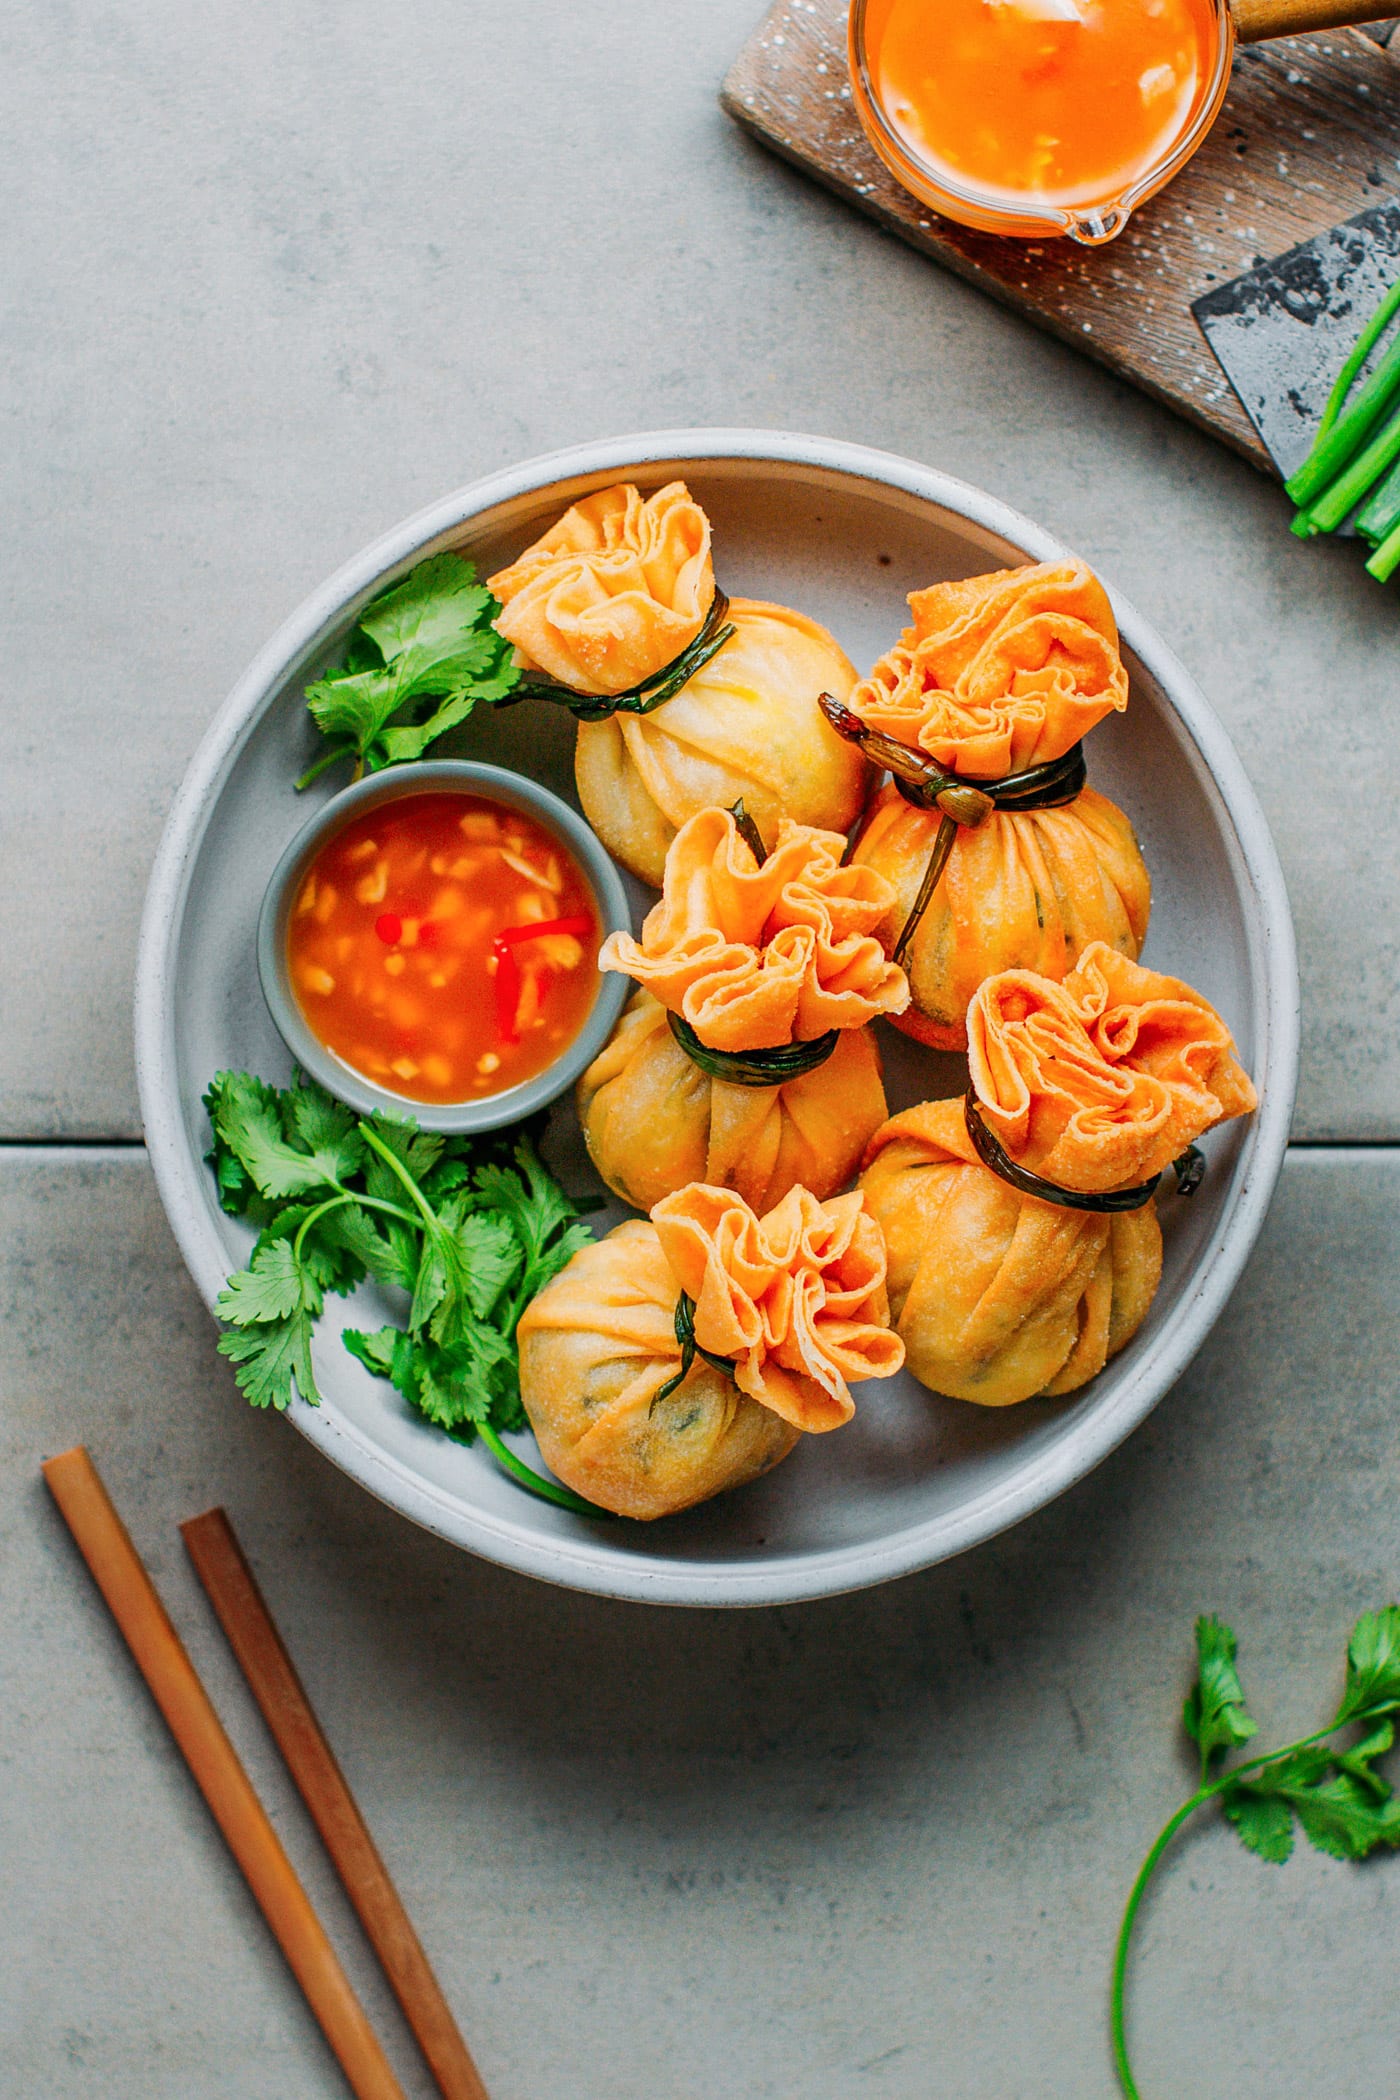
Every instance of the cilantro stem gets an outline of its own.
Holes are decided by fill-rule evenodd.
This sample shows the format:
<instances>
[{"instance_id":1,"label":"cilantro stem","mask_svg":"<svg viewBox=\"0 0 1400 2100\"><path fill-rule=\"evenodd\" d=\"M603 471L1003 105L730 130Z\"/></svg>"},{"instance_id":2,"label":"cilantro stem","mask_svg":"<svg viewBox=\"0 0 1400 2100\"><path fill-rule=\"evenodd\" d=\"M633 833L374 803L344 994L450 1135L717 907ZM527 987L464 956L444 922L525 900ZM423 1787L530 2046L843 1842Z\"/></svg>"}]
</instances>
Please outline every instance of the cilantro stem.
<instances>
[{"instance_id":1,"label":"cilantro stem","mask_svg":"<svg viewBox=\"0 0 1400 2100\"><path fill-rule=\"evenodd\" d=\"M379 1136L371 1124L362 1119L357 1126L366 1141L379 1155L402 1185L421 1216L430 1234L437 1238L443 1229L441 1222L423 1195L413 1177Z\"/></svg>"},{"instance_id":2,"label":"cilantro stem","mask_svg":"<svg viewBox=\"0 0 1400 2100\"><path fill-rule=\"evenodd\" d=\"M300 1260L306 1235L310 1228L324 1216L346 1204L355 1203L393 1217L411 1226L417 1226L414 1217L401 1206L368 1196L342 1192L319 1205L309 1213L300 1226L293 1242L294 1259Z\"/></svg>"},{"instance_id":3,"label":"cilantro stem","mask_svg":"<svg viewBox=\"0 0 1400 2100\"><path fill-rule=\"evenodd\" d=\"M341 1194L328 1199L313 1209L302 1222L293 1240L293 1258L300 1263L302 1256L304 1240L309 1229L323 1217L353 1200L348 1194Z\"/></svg>"},{"instance_id":4,"label":"cilantro stem","mask_svg":"<svg viewBox=\"0 0 1400 2100\"><path fill-rule=\"evenodd\" d=\"M342 758L351 756L355 748L353 744L345 743L334 746L313 763L294 783L295 791L300 793L313 783L321 774Z\"/></svg>"},{"instance_id":5,"label":"cilantro stem","mask_svg":"<svg viewBox=\"0 0 1400 2100\"><path fill-rule=\"evenodd\" d=\"M1195 1811L1222 1793L1245 1774L1322 1743L1348 1725L1367 1719L1365 1711L1334 1722L1294 1743L1259 1754L1235 1766L1199 1788L1167 1821L1148 1853L1129 1893L1118 1937L1112 1974L1111 2025L1115 2064L1125 2100L1142 2100L1131 2068L1126 2039L1126 1978L1130 1940L1143 1896L1162 1857L1179 1830Z\"/></svg>"},{"instance_id":6,"label":"cilantro stem","mask_svg":"<svg viewBox=\"0 0 1400 2100\"><path fill-rule=\"evenodd\" d=\"M555 1482L548 1480L531 1469L508 1448L496 1430L486 1422L476 1424L478 1433L503 1469L530 1492L571 1512L592 1517L610 1517L613 1513L587 1501Z\"/></svg>"},{"instance_id":7,"label":"cilantro stem","mask_svg":"<svg viewBox=\"0 0 1400 2100\"><path fill-rule=\"evenodd\" d=\"M1113 1966L1111 2008L1113 2049L1120 2084L1127 2100L1142 2100L1132 2072L1126 2043L1125 1990L1129 1944L1139 1908L1149 1882L1162 1856L1178 1831L1193 1813L1219 1790L1219 1783L1203 1787L1183 1803L1162 1829L1143 1862L1129 1895L1122 1920Z\"/></svg>"}]
</instances>

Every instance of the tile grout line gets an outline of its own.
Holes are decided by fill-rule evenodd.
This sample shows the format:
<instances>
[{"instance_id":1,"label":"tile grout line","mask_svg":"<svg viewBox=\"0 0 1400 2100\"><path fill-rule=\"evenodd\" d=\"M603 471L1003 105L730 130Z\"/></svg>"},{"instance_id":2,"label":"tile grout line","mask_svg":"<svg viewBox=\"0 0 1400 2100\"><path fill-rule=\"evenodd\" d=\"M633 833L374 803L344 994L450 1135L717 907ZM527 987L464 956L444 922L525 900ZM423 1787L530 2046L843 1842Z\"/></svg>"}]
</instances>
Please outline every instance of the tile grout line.
<instances>
[{"instance_id":1,"label":"tile grout line","mask_svg":"<svg viewBox=\"0 0 1400 2100\"><path fill-rule=\"evenodd\" d=\"M0 1151L26 1149L69 1150L121 1150L142 1151L146 1150L144 1138L120 1136L106 1137L0 1136Z\"/></svg>"},{"instance_id":2,"label":"tile grout line","mask_svg":"<svg viewBox=\"0 0 1400 2100\"><path fill-rule=\"evenodd\" d=\"M114 1151L145 1152L145 1138L125 1136L97 1137L73 1137L0 1135L0 1155L7 1151L36 1150L57 1152ZM1352 1138L1326 1137L1290 1139L1287 1149L1292 1153L1325 1150L1362 1152L1400 1149L1400 1131L1393 1136Z\"/></svg>"}]
</instances>

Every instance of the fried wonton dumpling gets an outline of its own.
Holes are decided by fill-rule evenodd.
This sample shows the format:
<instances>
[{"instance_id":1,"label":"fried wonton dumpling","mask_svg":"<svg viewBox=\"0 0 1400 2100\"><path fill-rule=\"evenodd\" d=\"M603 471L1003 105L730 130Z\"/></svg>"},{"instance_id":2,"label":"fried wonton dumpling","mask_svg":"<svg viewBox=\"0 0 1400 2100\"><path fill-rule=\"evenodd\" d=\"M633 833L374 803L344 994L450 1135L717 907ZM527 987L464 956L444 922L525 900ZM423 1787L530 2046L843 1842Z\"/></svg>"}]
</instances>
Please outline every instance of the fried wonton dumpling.
<instances>
[{"instance_id":1,"label":"fried wonton dumpling","mask_svg":"<svg viewBox=\"0 0 1400 2100\"><path fill-rule=\"evenodd\" d=\"M860 1186L887 1239L891 1304L915 1376L935 1391L993 1407L1076 1390L1126 1345L1145 1317L1161 1278L1162 1246L1155 1201L1115 1216L1070 1209L1020 1192L982 1163L968 1133L961 1099L925 1103L890 1120L870 1144ZM981 988L969 1016L969 1062L980 1116L1014 1162L1067 1189L1093 1194L1142 1185L1215 1123L1253 1110L1257 1098L1219 1014L1191 988L1095 945L1063 984L1012 971Z\"/></svg>"},{"instance_id":2,"label":"fried wonton dumpling","mask_svg":"<svg viewBox=\"0 0 1400 2100\"><path fill-rule=\"evenodd\" d=\"M849 705L871 726L968 780L993 781L1061 758L1104 717L1127 707L1128 683L1108 595L1083 563L1072 560L996 572L911 593L912 625L851 694ZM1115 804L1086 786L1067 806L992 814L979 828L960 828L945 871L905 953L913 1004L900 1026L942 1050L966 1047L965 1018L971 996L986 977L1014 967L1062 978L1090 942L1104 941L1135 959L1146 935L1151 883L1130 823ZM939 814L913 805L888 783L872 802L854 858L886 875L898 897L880 935L892 953L914 904L939 831Z\"/></svg>"},{"instance_id":3,"label":"fried wonton dumpling","mask_svg":"<svg viewBox=\"0 0 1400 2100\"><path fill-rule=\"evenodd\" d=\"M680 827L701 809L743 801L765 839L774 837L781 817L846 834L863 808L872 773L859 752L831 729L816 703L823 692L844 700L855 681L855 669L828 631L813 620L782 606L735 597L726 616L736 631L673 697L646 715L619 712L603 722L580 722L574 766L583 812L610 852L641 880L660 887L668 847Z\"/></svg>"},{"instance_id":4,"label":"fried wonton dumpling","mask_svg":"<svg viewBox=\"0 0 1400 2100\"><path fill-rule=\"evenodd\" d=\"M647 1520L683 1509L766 1472L793 1449L800 1435L837 1429L855 1412L848 1386L899 1369L904 1347L889 1330L883 1240L856 1192L823 1204L798 1187L762 1219L729 1190L695 1185L659 1204L651 1222L631 1221L578 1253L528 1308L518 1327L522 1400L546 1462L575 1491L619 1514ZM697 1350L732 1363L731 1375L699 1354L684 1379L665 1395L683 1364L675 1313L683 1293L692 1303Z\"/></svg>"},{"instance_id":5,"label":"fried wonton dumpling","mask_svg":"<svg viewBox=\"0 0 1400 2100\"><path fill-rule=\"evenodd\" d=\"M844 1030L831 1057L814 1070L769 1089L742 1086L705 1074L678 1045L661 1004L640 989L627 1007L607 1045L579 1081L575 1100L590 1156L603 1179L628 1204L645 1211L693 1179L730 1187L760 1212L771 1207L797 1182L828 1196L852 1179L869 1139L888 1115L879 1050L870 1029Z\"/></svg>"},{"instance_id":6,"label":"fried wonton dumpling","mask_svg":"<svg viewBox=\"0 0 1400 2100\"><path fill-rule=\"evenodd\" d=\"M620 484L582 499L510 566L489 578L488 587L504 605L496 628L517 648L527 668L542 671L577 693L600 696L620 694L652 677L679 656L697 636L709 612L715 592L708 518L679 480L644 498L634 484Z\"/></svg>"},{"instance_id":7,"label":"fried wonton dumpling","mask_svg":"<svg viewBox=\"0 0 1400 2100\"><path fill-rule=\"evenodd\" d=\"M871 932L889 907L889 888L876 873L841 866L841 836L781 819L762 865L726 809L698 812L679 831L667 857L663 897L646 918L640 942L615 933L600 952L600 967L627 972L643 987L578 1085L578 1110L589 1152L606 1182L627 1201L644 1210L696 1179L735 1188L758 1211L768 1210L798 1181L821 1199L847 1183L886 1111L878 1051L867 1025L878 1014L899 1012L908 1002L907 984ZM771 1087L746 1085L701 1068L672 1033L667 1012L680 1015L707 1049L732 1056L787 1047L840 1031L835 1051L815 1069Z\"/></svg>"},{"instance_id":8,"label":"fried wonton dumpling","mask_svg":"<svg viewBox=\"0 0 1400 2100\"><path fill-rule=\"evenodd\" d=\"M912 625L850 695L850 704L873 727L930 756L940 765L969 779L997 779L1060 758L1107 714L1127 708L1128 684L1108 595L1084 563L1070 560L1013 569L939 585L910 594Z\"/></svg>"},{"instance_id":9,"label":"fried wonton dumpling","mask_svg":"<svg viewBox=\"0 0 1400 2100\"><path fill-rule=\"evenodd\" d=\"M975 991L987 977L1014 967L1061 979L1092 942L1104 942L1135 960L1147 932L1151 902L1150 878L1129 819L1110 800L1087 785L1068 805L1036 811L994 813L978 828L960 828L942 876L904 954L913 1003L896 1025L924 1042L945 1051L966 1048L966 1012ZM877 931L891 955L914 904L937 837L940 816L907 802L890 783L874 798L852 862L884 876L895 899Z\"/></svg>"},{"instance_id":10,"label":"fried wonton dumpling","mask_svg":"<svg viewBox=\"0 0 1400 2100\"><path fill-rule=\"evenodd\" d=\"M888 1241L891 1305L912 1373L931 1390L985 1406L1002 1406L1072 1391L1096 1375L1142 1324L1161 1278L1162 1240L1154 1204L1112 1217L1071 1211L1027 1198L981 1165L966 1129L961 1098L920 1104L891 1119L872 1141L860 1186Z\"/></svg>"}]
</instances>

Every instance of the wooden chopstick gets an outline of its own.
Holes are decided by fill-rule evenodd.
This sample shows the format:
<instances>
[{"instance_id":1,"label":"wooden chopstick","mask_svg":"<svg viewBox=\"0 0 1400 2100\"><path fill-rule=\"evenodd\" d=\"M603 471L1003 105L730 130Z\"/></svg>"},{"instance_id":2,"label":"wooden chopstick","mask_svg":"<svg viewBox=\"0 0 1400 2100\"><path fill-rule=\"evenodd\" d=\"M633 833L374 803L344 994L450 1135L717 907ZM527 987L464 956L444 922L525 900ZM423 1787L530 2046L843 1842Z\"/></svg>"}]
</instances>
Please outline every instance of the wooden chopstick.
<instances>
[{"instance_id":1,"label":"wooden chopstick","mask_svg":"<svg viewBox=\"0 0 1400 2100\"><path fill-rule=\"evenodd\" d=\"M78 1446L43 1463L43 1475L209 1807L248 1882L358 2100L404 2100L403 2092L269 1819L85 1447Z\"/></svg>"},{"instance_id":2,"label":"wooden chopstick","mask_svg":"<svg viewBox=\"0 0 1400 2100\"><path fill-rule=\"evenodd\" d=\"M217 1507L180 1525L188 1552L270 1730L279 1747L445 2100L488 2100L487 2093L431 1967L306 1694L225 1511Z\"/></svg>"}]
</instances>

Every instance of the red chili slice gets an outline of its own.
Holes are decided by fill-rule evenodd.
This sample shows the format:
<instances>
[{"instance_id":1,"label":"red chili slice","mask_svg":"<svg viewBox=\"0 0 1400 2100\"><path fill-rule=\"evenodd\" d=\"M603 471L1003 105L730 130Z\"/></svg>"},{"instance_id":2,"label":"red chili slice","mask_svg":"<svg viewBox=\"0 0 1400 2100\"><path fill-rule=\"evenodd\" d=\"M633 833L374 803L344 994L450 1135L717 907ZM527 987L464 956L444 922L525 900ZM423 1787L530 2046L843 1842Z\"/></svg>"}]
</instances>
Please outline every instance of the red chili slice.
<instances>
[{"instance_id":1,"label":"red chili slice","mask_svg":"<svg viewBox=\"0 0 1400 2100\"><path fill-rule=\"evenodd\" d=\"M387 945L393 946L398 944L402 937L403 925L401 917L397 913L385 912L377 917L374 930L379 939Z\"/></svg>"},{"instance_id":2,"label":"red chili slice","mask_svg":"<svg viewBox=\"0 0 1400 2100\"><path fill-rule=\"evenodd\" d=\"M516 1025L521 989L521 976L519 967L504 936L499 936L491 943L497 966L494 979L495 1008L498 1039L505 1044L513 1044L519 1040Z\"/></svg>"},{"instance_id":3,"label":"red chili slice","mask_svg":"<svg viewBox=\"0 0 1400 2100\"><path fill-rule=\"evenodd\" d=\"M497 937L497 943L512 945L536 938L554 935L586 935L592 931L593 920L586 913L547 921L518 925L504 929Z\"/></svg>"},{"instance_id":4,"label":"red chili slice","mask_svg":"<svg viewBox=\"0 0 1400 2100\"><path fill-rule=\"evenodd\" d=\"M551 935L588 935L594 923L589 915L579 914L546 921L519 925L503 929L493 940L492 949L497 965L494 981L498 1037L503 1043L512 1044L519 1040L516 1024L522 986L521 973L511 949L519 943Z\"/></svg>"}]
</instances>

